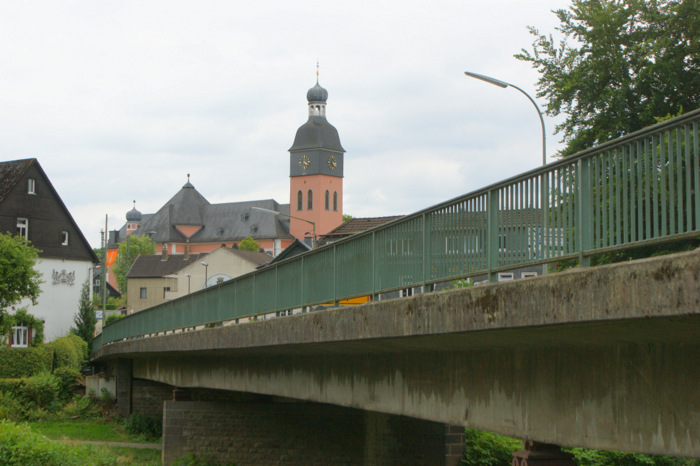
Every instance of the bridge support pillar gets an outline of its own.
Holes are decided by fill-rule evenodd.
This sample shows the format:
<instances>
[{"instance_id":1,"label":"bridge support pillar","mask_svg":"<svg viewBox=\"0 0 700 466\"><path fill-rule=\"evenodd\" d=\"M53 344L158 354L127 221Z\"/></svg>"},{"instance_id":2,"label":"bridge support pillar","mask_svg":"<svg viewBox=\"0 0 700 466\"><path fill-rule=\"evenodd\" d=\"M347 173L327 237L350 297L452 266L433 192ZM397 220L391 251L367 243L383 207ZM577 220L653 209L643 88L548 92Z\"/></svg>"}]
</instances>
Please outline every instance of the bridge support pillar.
<instances>
[{"instance_id":1,"label":"bridge support pillar","mask_svg":"<svg viewBox=\"0 0 700 466\"><path fill-rule=\"evenodd\" d=\"M132 360L121 358L117 360L116 367L116 381L117 403L117 411L120 417L128 417L132 412Z\"/></svg>"},{"instance_id":2,"label":"bridge support pillar","mask_svg":"<svg viewBox=\"0 0 700 466\"><path fill-rule=\"evenodd\" d=\"M234 462L240 466L264 464L325 464L348 465L362 464L385 465L432 465L457 466L464 455L464 428L427 421L330 405L264 397L255 401L165 401L163 420L163 465L169 465L178 459L191 453L198 457L207 457L220 462Z\"/></svg>"},{"instance_id":3,"label":"bridge support pillar","mask_svg":"<svg viewBox=\"0 0 700 466\"><path fill-rule=\"evenodd\" d=\"M563 452L559 445L548 444L527 440L523 442L524 444L524 449L513 453L513 457L512 466L575 466L573 459L573 455Z\"/></svg>"}]
</instances>

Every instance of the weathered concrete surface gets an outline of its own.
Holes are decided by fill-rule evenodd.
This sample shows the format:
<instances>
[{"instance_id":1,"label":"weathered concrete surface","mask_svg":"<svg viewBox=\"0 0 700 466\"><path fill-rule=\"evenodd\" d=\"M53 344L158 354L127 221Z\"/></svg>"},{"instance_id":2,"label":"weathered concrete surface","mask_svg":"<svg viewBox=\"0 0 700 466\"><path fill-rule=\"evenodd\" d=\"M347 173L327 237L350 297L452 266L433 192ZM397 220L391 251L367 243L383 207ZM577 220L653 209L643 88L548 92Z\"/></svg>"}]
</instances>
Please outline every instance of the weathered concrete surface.
<instances>
[{"instance_id":1,"label":"weathered concrete surface","mask_svg":"<svg viewBox=\"0 0 700 466\"><path fill-rule=\"evenodd\" d=\"M464 425L548 443L700 457L700 284L700 250L694 252L474 288L451 291L253 323L108 345L98 351L97 358L133 357L134 376L182 387L204 387L270 394L408 416L450 424Z\"/></svg>"}]
</instances>

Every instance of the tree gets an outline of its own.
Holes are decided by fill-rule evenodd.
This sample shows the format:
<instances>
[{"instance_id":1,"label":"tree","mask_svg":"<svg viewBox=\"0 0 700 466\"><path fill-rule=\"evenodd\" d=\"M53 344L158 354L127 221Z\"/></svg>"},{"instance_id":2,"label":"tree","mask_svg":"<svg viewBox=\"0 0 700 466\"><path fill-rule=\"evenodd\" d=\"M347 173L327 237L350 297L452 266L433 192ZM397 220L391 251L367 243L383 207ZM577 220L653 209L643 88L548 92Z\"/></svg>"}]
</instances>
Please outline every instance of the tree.
<instances>
[{"instance_id":1,"label":"tree","mask_svg":"<svg viewBox=\"0 0 700 466\"><path fill-rule=\"evenodd\" d=\"M238 249L243 250L255 252L259 252L261 248L259 244L258 244L252 237L248 236L242 240L238 245Z\"/></svg>"},{"instance_id":2,"label":"tree","mask_svg":"<svg viewBox=\"0 0 700 466\"><path fill-rule=\"evenodd\" d=\"M12 236L8 234L0 234L0 313L8 307L18 303L25 298L30 299L33 304L37 304L37 299L41 291L40 286L42 282L41 273L35 270L34 267L40 251L30 245L28 241L18 236Z\"/></svg>"},{"instance_id":3,"label":"tree","mask_svg":"<svg viewBox=\"0 0 700 466\"><path fill-rule=\"evenodd\" d=\"M547 100L546 113L553 116L564 114L566 119L555 128L568 145L560 154L565 156L654 124L658 118L697 108L700 103L700 5L697 1L668 0L573 0L569 10L561 9L554 11L561 23L557 29L565 36L558 44L551 35L543 35L534 27L528 28L535 38L532 53L524 49L515 58L531 62L541 75L538 81L538 96Z\"/></svg>"},{"instance_id":4,"label":"tree","mask_svg":"<svg viewBox=\"0 0 700 466\"><path fill-rule=\"evenodd\" d=\"M74 317L75 328L71 329L72 332L87 342L89 351L91 347L94 336L95 328L97 320L95 312L89 294L89 283L87 279L82 286L78 311Z\"/></svg>"},{"instance_id":5,"label":"tree","mask_svg":"<svg viewBox=\"0 0 700 466\"><path fill-rule=\"evenodd\" d=\"M344 223L354 218L352 215L347 214L343 214L342 217L342 222Z\"/></svg>"},{"instance_id":6,"label":"tree","mask_svg":"<svg viewBox=\"0 0 700 466\"><path fill-rule=\"evenodd\" d=\"M140 255L153 255L155 251L155 246L152 240L147 236L139 236L129 235L126 241L120 243L118 249L118 255L113 270L117 280L120 291L124 296L127 291L127 285L126 276L134 261Z\"/></svg>"}]
</instances>

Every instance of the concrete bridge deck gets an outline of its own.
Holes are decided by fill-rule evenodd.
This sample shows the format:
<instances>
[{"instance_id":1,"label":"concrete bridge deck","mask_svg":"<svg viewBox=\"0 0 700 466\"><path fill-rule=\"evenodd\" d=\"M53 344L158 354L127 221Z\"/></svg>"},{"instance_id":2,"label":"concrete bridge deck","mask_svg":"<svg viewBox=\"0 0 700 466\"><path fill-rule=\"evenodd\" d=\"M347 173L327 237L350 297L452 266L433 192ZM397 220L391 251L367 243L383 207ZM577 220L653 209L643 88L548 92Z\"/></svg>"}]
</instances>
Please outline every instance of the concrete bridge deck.
<instances>
[{"instance_id":1,"label":"concrete bridge deck","mask_svg":"<svg viewBox=\"0 0 700 466\"><path fill-rule=\"evenodd\" d=\"M270 320L115 343L100 348L93 358L99 362L132 359L133 377L181 387L199 387L274 395L478 428L522 438L563 445L700 457L700 250L692 252L538 277L292 316Z\"/></svg>"}]
</instances>

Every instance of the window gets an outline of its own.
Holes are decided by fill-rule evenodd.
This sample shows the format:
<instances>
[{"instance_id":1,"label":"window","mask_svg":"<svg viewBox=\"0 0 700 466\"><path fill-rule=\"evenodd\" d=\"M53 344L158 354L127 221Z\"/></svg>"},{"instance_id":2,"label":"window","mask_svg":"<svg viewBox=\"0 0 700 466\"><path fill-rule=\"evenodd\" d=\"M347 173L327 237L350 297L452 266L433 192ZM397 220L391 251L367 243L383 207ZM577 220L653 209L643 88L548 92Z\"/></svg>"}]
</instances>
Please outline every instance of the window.
<instances>
[{"instance_id":1,"label":"window","mask_svg":"<svg viewBox=\"0 0 700 466\"><path fill-rule=\"evenodd\" d=\"M169 286L165 286L167 287L163 287L163 299L166 299L166 293L172 290L171 289Z\"/></svg>"},{"instance_id":2,"label":"window","mask_svg":"<svg viewBox=\"0 0 700 466\"><path fill-rule=\"evenodd\" d=\"M333 211L338 211L338 196L337 191L334 191L333 196Z\"/></svg>"},{"instance_id":3,"label":"window","mask_svg":"<svg viewBox=\"0 0 700 466\"><path fill-rule=\"evenodd\" d=\"M61 243L64 247L65 246L69 244L69 235L67 231L62 231L61 236Z\"/></svg>"},{"instance_id":4,"label":"window","mask_svg":"<svg viewBox=\"0 0 700 466\"><path fill-rule=\"evenodd\" d=\"M328 190L326 190L325 193L325 210L330 210L330 194Z\"/></svg>"},{"instance_id":5,"label":"window","mask_svg":"<svg viewBox=\"0 0 700 466\"><path fill-rule=\"evenodd\" d=\"M29 178L28 181L28 194L36 194L36 183L35 179L31 178Z\"/></svg>"},{"instance_id":6,"label":"window","mask_svg":"<svg viewBox=\"0 0 700 466\"><path fill-rule=\"evenodd\" d=\"M140 299L146 299L147 297L147 290L145 287L141 287L140 290Z\"/></svg>"},{"instance_id":7,"label":"window","mask_svg":"<svg viewBox=\"0 0 700 466\"><path fill-rule=\"evenodd\" d=\"M297 194L297 211L302 211L303 209L303 195L301 190L299 190Z\"/></svg>"},{"instance_id":8,"label":"window","mask_svg":"<svg viewBox=\"0 0 700 466\"><path fill-rule=\"evenodd\" d=\"M521 274L521 278L535 277L538 276L538 272L530 271L532 272L522 272Z\"/></svg>"},{"instance_id":9,"label":"window","mask_svg":"<svg viewBox=\"0 0 700 466\"><path fill-rule=\"evenodd\" d=\"M506 273L498 273L498 281L500 282L505 281L509 281L514 280L514 275L512 272L508 272Z\"/></svg>"},{"instance_id":10,"label":"window","mask_svg":"<svg viewBox=\"0 0 700 466\"><path fill-rule=\"evenodd\" d=\"M28 347L29 341L29 331L28 327L19 325L21 326L12 326L12 347Z\"/></svg>"},{"instance_id":11,"label":"window","mask_svg":"<svg viewBox=\"0 0 700 466\"><path fill-rule=\"evenodd\" d=\"M307 210L313 210L313 192L310 188L307 193Z\"/></svg>"},{"instance_id":12,"label":"window","mask_svg":"<svg viewBox=\"0 0 700 466\"><path fill-rule=\"evenodd\" d=\"M17 232L16 230L17 235L26 239L28 239L28 219L26 218L18 218L17 221Z\"/></svg>"}]
</instances>

